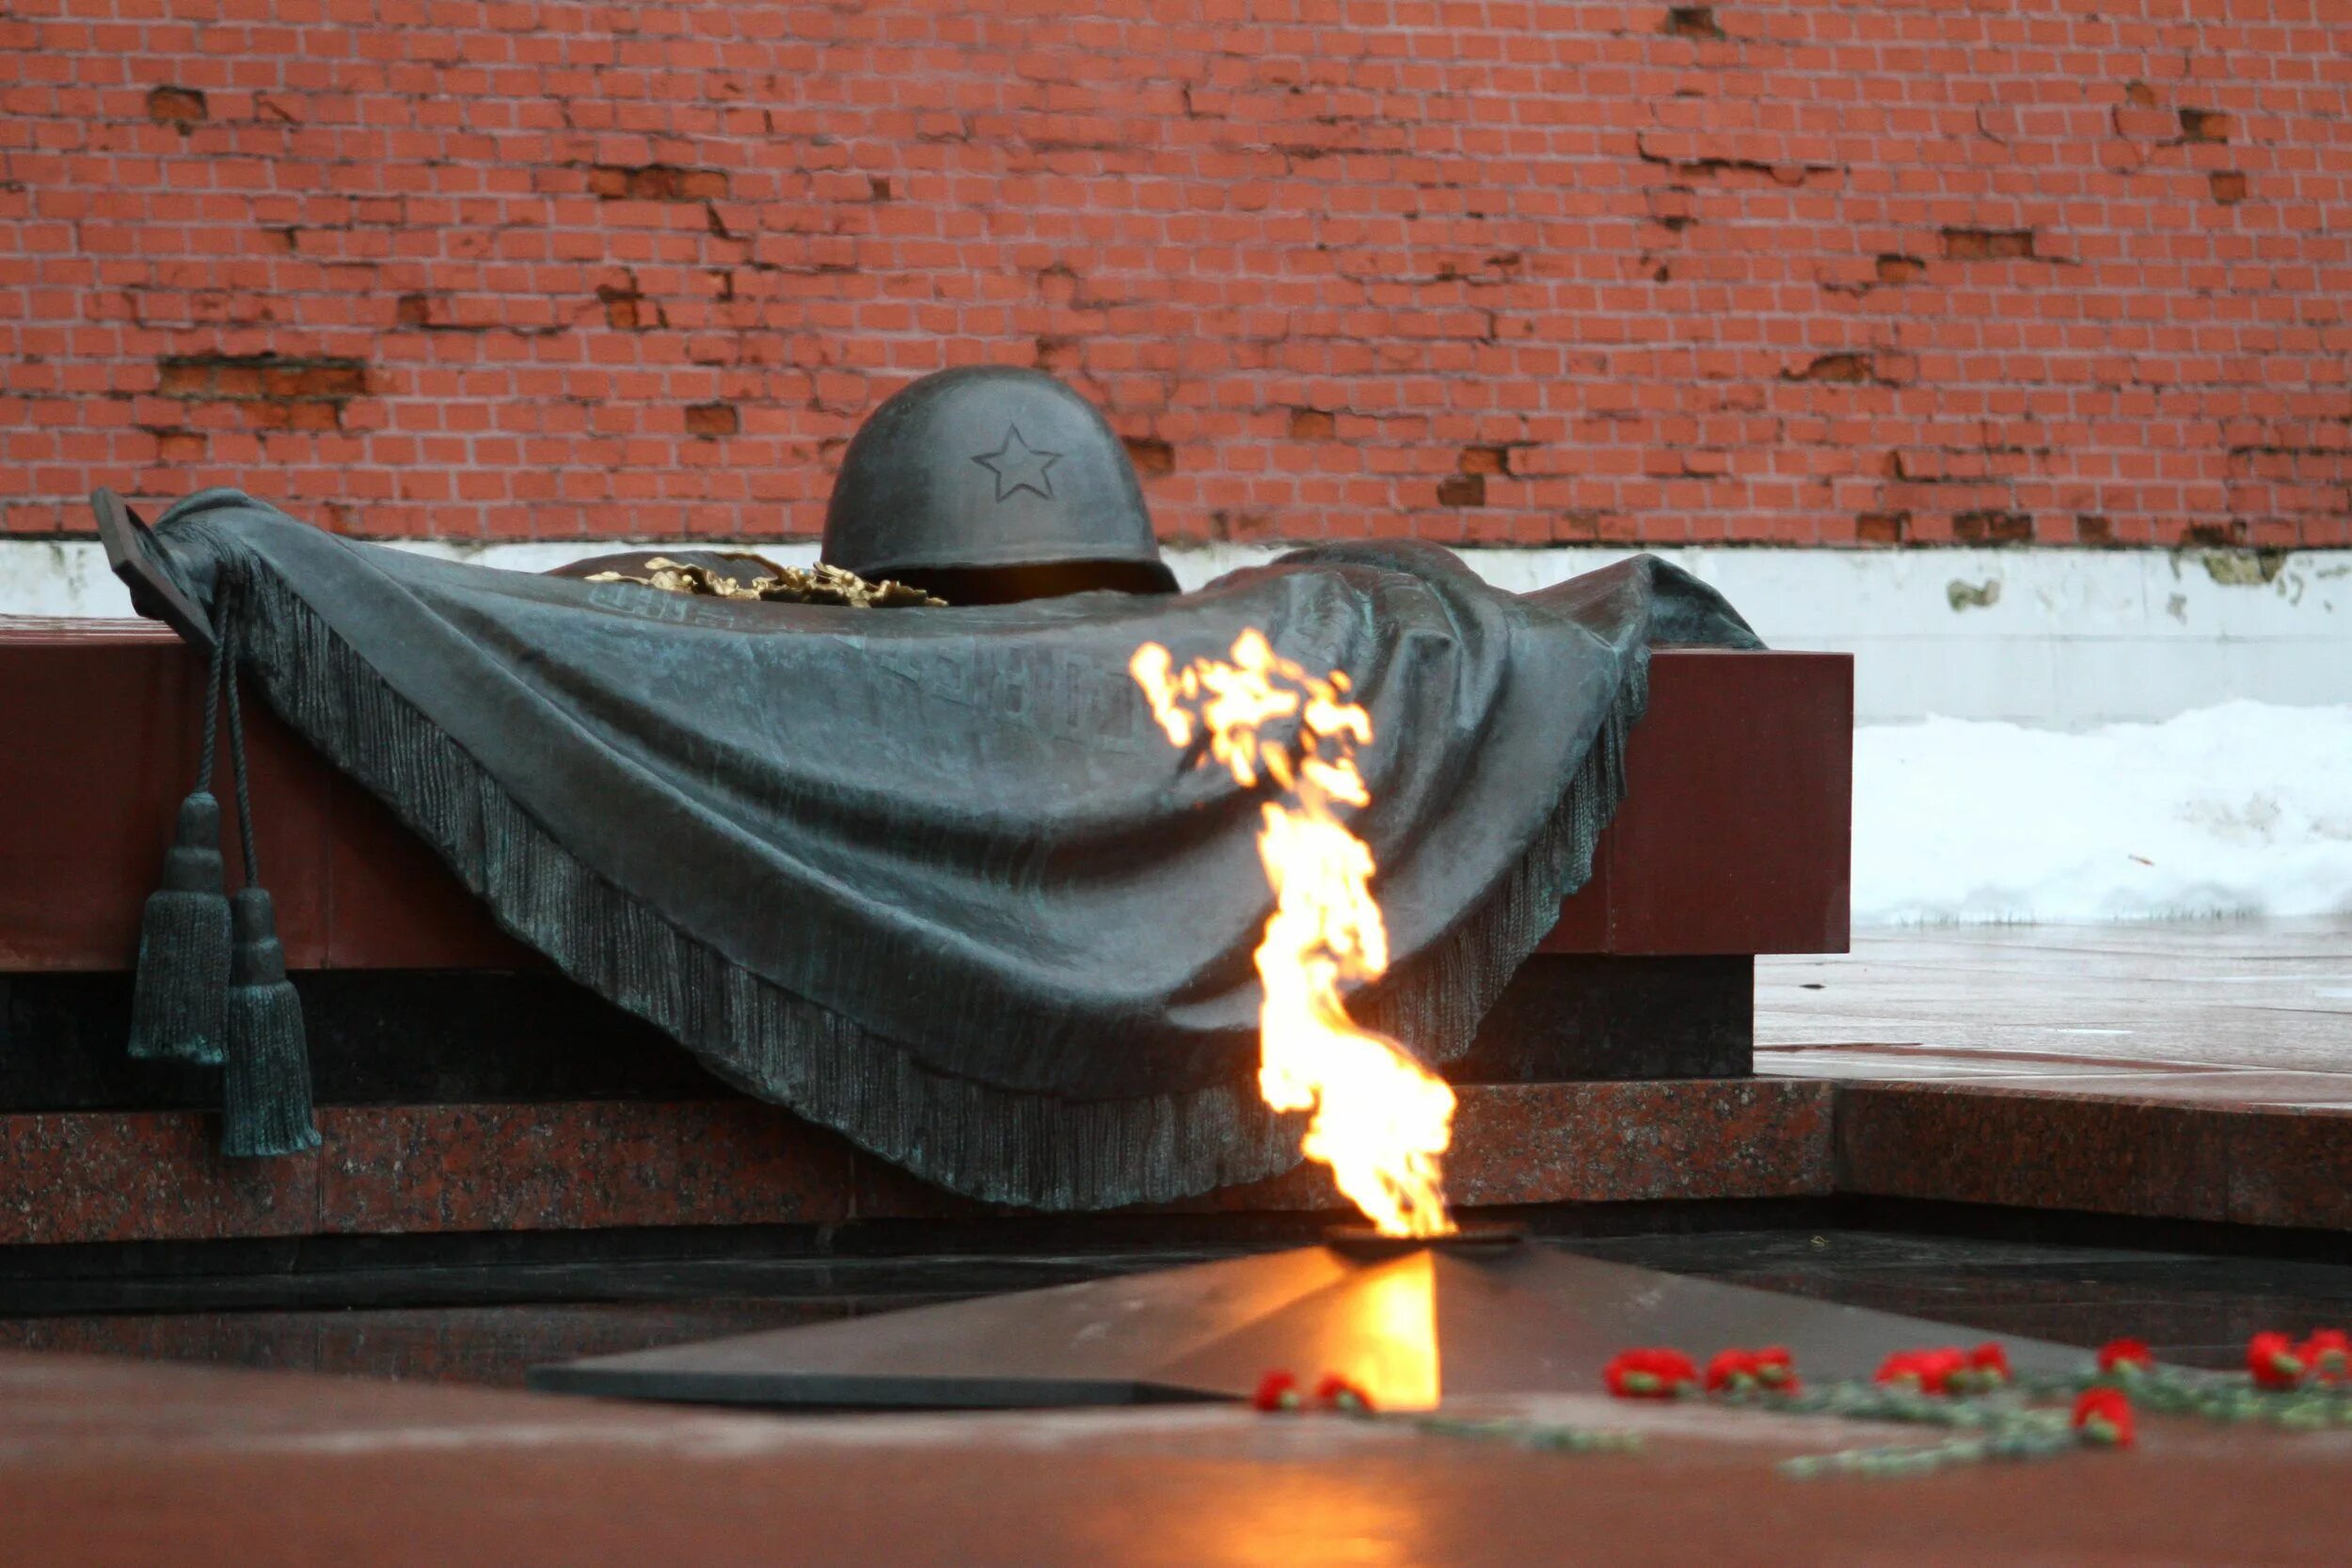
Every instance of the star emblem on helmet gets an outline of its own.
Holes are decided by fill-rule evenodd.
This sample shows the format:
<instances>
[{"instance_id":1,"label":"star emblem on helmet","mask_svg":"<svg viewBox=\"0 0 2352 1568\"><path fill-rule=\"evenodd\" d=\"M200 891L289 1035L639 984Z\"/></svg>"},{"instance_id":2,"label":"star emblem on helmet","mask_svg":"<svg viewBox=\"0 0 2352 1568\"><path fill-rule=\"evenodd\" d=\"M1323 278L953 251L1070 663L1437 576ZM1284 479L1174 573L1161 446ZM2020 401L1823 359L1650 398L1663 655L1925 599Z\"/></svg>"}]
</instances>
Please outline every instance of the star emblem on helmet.
<instances>
[{"instance_id":1,"label":"star emblem on helmet","mask_svg":"<svg viewBox=\"0 0 2352 1568\"><path fill-rule=\"evenodd\" d=\"M1046 499L1054 498L1048 470L1065 454L1029 447L1015 424L1009 425L1003 441L995 451L975 455L972 461L989 469L996 480L995 499L1001 502L1017 491L1026 489Z\"/></svg>"}]
</instances>

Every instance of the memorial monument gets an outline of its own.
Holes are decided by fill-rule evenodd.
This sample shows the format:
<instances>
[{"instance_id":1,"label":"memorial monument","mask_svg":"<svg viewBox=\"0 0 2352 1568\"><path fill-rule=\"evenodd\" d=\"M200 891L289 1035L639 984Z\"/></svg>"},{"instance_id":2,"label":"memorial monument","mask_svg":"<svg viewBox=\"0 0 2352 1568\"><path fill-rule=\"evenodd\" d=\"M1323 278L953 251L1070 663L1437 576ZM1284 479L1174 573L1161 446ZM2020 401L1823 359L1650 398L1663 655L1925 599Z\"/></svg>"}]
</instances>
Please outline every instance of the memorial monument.
<instances>
[{"instance_id":1,"label":"memorial monument","mask_svg":"<svg viewBox=\"0 0 2352 1568\"><path fill-rule=\"evenodd\" d=\"M587 989L660 1027L718 1073L954 1192L1025 1207L1086 1210L1178 1197L1280 1172L1298 1160L1303 1103L1270 1109L1255 1085L1261 986L1249 959L1271 906L1258 839L1270 778L1200 766L1198 749L1172 748L1128 668L1143 644L1210 658L1255 638L1296 670L1332 673L1365 722L1350 827L1377 863L1387 962L1347 987L1349 1009L1420 1062L1454 1059L1580 885L1624 788L1624 746L1644 707L1653 643L1758 646L1734 610L1692 578L1646 557L1527 596L1496 592L1435 546L1315 546L1185 594L1171 594L1125 453L1090 405L1038 372L977 370L922 379L878 410L846 457L827 526L829 565L919 593L822 605L754 565L732 593L675 593L606 561L577 576L522 576L430 560L325 534L232 489L191 496L148 530L102 499L110 545L141 606L212 649L235 752L240 681L432 847L503 928ZM267 965L222 974L221 942L183 918L208 840L200 790L142 959L141 993L182 999L157 1017L190 1020L208 983L231 986L228 1038L143 1024L142 1053L227 1060L230 1149L261 1155L306 1146L310 1111L283 997L268 1029L236 1028ZM257 893L245 893L244 951L262 952ZM1267 745L1295 751L1296 721Z\"/></svg>"}]
</instances>

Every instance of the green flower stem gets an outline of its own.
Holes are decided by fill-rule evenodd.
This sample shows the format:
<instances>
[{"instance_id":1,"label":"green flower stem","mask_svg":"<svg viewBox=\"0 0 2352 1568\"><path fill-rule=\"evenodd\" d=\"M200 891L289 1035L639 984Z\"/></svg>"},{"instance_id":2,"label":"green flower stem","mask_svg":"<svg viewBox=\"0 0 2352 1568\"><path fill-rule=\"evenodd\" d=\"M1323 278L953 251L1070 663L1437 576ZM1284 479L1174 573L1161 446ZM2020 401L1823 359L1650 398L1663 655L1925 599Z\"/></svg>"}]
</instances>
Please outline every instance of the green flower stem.
<instances>
[{"instance_id":1,"label":"green flower stem","mask_svg":"<svg viewBox=\"0 0 2352 1568\"><path fill-rule=\"evenodd\" d=\"M1916 1475L1968 1463L2034 1461L2058 1457L2076 1449L2081 1444L2065 1412L2014 1408L1989 1414L1979 1432L1924 1446L1878 1446L1794 1458L1779 1464L1781 1473L1798 1479L1811 1479L1838 1473L1876 1477Z\"/></svg>"},{"instance_id":2,"label":"green flower stem","mask_svg":"<svg viewBox=\"0 0 2352 1568\"><path fill-rule=\"evenodd\" d=\"M1643 1444L1637 1433L1509 1420L1471 1420L1432 1416L1413 1418L1416 1429L1431 1434L1475 1440L1507 1442L1523 1448L1564 1452L1617 1452L1637 1450Z\"/></svg>"}]
</instances>

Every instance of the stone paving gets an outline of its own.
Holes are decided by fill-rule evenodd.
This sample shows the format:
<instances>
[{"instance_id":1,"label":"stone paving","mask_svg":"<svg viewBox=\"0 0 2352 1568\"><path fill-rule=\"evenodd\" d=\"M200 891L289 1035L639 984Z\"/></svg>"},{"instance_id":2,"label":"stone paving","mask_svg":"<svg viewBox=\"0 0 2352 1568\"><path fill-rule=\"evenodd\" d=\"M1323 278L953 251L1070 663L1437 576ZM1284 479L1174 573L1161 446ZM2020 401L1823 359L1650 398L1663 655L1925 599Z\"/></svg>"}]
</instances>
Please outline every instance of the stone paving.
<instances>
[{"instance_id":1,"label":"stone paving","mask_svg":"<svg viewBox=\"0 0 2352 1568\"><path fill-rule=\"evenodd\" d=\"M1762 958L1757 962L1756 1030L1758 1072L1786 1076L1962 1083L2089 1094L2116 1091L2195 1102L2352 1108L2352 914L2332 919L2189 922L2085 927L1984 927L1857 932L1848 956Z\"/></svg>"},{"instance_id":2,"label":"stone paving","mask_svg":"<svg viewBox=\"0 0 2352 1568\"><path fill-rule=\"evenodd\" d=\"M263 1568L267 1565L723 1563L1277 1565L1611 1564L2339 1564L2352 1522L2352 1432L2296 1435L2145 1422L2139 1449L1900 1479L1791 1481L1774 1462L1903 1431L1595 1398L1499 1402L1485 1413L1642 1430L1640 1451L1601 1456L1543 1452L1335 1417L1263 1417L1222 1406L1001 1416L786 1418L679 1412L516 1395L63 1357L0 1356L0 1513L13 1562Z\"/></svg>"}]
</instances>

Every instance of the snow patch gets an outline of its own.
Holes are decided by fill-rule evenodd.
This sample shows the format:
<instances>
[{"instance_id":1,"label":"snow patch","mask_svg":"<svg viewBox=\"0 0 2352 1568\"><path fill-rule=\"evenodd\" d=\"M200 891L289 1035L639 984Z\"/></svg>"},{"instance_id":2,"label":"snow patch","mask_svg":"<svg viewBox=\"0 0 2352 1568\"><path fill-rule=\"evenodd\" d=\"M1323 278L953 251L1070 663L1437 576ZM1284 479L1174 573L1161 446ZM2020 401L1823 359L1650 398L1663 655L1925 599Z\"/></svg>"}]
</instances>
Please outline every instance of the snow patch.
<instances>
[{"instance_id":1,"label":"snow patch","mask_svg":"<svg viewBox=\"0 0 2352 1568\"><path fill-rule=\"evenodd\" d=\"M2291 707L2239 700L2186 712L2158 723L2121 723L2072 735L1999 722L1931 718L1918 723L1859 727L1855 733L1852 915L1856 926L2310 915L2352 911L2352 705Z\"/></svg>"}]
</instances>

